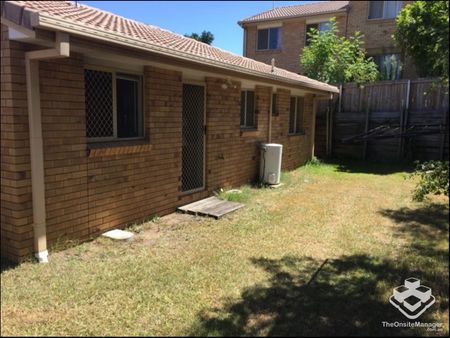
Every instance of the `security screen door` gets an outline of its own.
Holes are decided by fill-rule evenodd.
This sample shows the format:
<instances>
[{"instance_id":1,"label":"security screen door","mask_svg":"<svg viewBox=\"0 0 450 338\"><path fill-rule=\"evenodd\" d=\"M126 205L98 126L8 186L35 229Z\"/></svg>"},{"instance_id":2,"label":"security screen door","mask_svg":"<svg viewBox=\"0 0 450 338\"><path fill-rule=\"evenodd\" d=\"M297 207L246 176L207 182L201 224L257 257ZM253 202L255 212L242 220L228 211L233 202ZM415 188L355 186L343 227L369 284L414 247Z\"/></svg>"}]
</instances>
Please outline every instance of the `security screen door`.
<instances>
[{"instance_id":1,"label":"security screen door","mask_svg":"<svg viewBox=\"0 0 450 338\"><path fill-rule=\"evenodd\" d=\"M183 91L182 138L182 191L187 192L204 189L204 174L205 128L204 124L205 106L205 97L204 86L188 84L183 84Z\"/></svg>"}]
</instances>

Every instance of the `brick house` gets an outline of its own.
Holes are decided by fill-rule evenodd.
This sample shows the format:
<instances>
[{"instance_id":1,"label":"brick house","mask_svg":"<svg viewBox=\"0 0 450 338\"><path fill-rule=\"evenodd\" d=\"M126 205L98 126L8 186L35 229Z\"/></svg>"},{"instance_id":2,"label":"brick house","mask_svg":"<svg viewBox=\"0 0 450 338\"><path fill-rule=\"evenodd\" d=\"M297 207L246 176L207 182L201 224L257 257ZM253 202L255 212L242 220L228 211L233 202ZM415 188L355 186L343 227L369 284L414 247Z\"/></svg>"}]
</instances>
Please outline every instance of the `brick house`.
<instances>
[{"instance_id":1,"label":"brick house","mask_svg":"<svg viewBox=\"0 0 450 338\"><path fill-rule=\"evenodd\" d=\"M1 3L1 256L17 262L33 253L41 260L46 260L47 248L60 239L85 240L96 236L108 229L121 227L156 214L162 215L175 211L176 207L205 197L220 187L236 186L257 179L259 157L258 144L262 142L282 143L284 147L282 169L293 169L311 158L313 147L315 100L338 91L335 87L213 47L153 26L147 25L87 6L65 1L12 1Z\"/></svg>"},{"instance_id":2,"label":"brick house","mask_svg":"<svg viewBox=\"0 0 450 338\"><path fill-rule=\"evenodd\" d=\"M397 78L416 78L414 67L410 60L404 60L400 50L395 44L391 37L395 30L395 18L401 8L412 1L331 1L325 2L276 8L255 15L238 22L244 31L244 56L269 64L273 57L277 66L296 73L301 73L299 62L299 57L308 41L306 32L311 28L326 30L328 21L335 17L340 35L349 36L358 31L364 34L365 47L368 56L372 56L379 67L382 74L394 73ZM401 73L394 63L401 63L403 68Z\"/></svg>"}]
</instances>

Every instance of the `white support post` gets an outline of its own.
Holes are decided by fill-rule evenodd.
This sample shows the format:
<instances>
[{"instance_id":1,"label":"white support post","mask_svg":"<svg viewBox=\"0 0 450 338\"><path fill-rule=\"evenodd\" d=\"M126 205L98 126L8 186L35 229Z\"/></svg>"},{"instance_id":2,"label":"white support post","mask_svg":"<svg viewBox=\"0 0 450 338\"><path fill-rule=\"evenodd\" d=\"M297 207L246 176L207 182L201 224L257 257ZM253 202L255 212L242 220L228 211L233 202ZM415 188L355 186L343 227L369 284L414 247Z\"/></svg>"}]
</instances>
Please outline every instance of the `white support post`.
<instances>
[{"instance_id":1,"label":"white support post","mask_svg":"<svg viewBox=\"0 0 450 338\"><path fill-rule=\"evenodd\" d=\"M313 99L312 110L313 110L311 134L312 142L312 148L311 157L314 158L315 154L315 138L316 122L317 104L317 97L314 93L313 95Z\"/></svg>"}]
</instances>

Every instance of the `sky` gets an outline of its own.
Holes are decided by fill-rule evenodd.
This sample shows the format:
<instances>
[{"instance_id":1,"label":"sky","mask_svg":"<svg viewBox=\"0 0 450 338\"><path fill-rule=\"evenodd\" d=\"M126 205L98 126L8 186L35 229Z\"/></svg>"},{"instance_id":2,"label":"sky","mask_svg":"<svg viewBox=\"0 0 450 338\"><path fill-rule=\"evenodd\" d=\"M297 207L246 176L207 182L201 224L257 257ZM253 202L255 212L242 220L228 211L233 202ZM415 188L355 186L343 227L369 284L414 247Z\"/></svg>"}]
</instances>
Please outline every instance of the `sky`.
<instances>
[{"instance_id":1,"label":"sky","mask_svg":"<svg viewBox=\"0 0 450 338\"><path fill-rule=\"evenodd\" d=\"M95 7L141 22L154 25L180 34L200 33L205 30L214 33L213 45L240 55L243 53L243 30L236 22L242 19L273 8L273 6L280 7L318 1L79 1L79 3L85 4Z\"/></svg>"}]
</instances>

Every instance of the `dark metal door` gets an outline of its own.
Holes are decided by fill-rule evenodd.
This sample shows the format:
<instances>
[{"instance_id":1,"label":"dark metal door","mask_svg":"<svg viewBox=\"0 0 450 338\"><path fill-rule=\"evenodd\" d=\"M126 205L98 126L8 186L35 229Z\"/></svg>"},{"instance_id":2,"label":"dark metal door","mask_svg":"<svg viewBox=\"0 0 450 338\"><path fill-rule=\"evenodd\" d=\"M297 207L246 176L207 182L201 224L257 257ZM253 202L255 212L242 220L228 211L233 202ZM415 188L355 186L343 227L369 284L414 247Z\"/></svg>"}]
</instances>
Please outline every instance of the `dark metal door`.
<instances>
[{"instance_id":1,"label":"dark metal door","mask_svg":"<svg viewBox=\"0 0 450 338\"><path fill-rule=\"evenodd\" d=\"M205 174L204 170L205 140L205 128L204 124L205 106L205 96L204 87L199 85L183 84L183 105L182 128L182 191L186 192L204 189L204 184Z\"/></svg>"}]
</instances>

